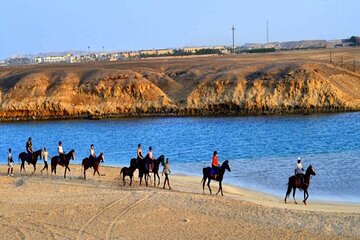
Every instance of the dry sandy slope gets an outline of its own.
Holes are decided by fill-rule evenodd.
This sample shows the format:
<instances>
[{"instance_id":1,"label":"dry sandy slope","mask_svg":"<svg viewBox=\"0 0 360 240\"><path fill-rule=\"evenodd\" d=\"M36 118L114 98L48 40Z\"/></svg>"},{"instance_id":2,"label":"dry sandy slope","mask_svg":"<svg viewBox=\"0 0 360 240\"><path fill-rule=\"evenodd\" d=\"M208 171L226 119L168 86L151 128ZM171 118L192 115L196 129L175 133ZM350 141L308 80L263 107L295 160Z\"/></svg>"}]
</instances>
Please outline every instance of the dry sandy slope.
<instances>
[{"instance_id":1,"label":"dry sandy slope","mask_svg":"<svg viewBox=\"0 0 360 240\"><path fill-rule=\"evenodd\" d=\"M313 202L310 198L308 206L290 204L284 205L281 199L250 191L224 185L225 197L217 196L203 195L198 177L171 176L171 183L174 190L170 191L152 187L139 187L137 179L133 188L119 186L119 168L102 167L101 172L106 175L98 179L84 181L80 176L80 166L72 166L72 179L65 180L60 176L53 177L49 175L19 176L17 166L15 177L4 176L6 166L0 166L0 237L6 239L165 239L254 239L360 239L360 205L341 205Z\"/></svg>"},{"instance_id":2,"label":"dry sandy slope","mask_svg":"<svg viewBox=\"0 0 360 240\"><path fill-rule=\"evenodd\" d=\"M345 65L329 64L327 49L317 51L295 51L265 54L257 54L184 58L150 59L121 62L48 65L17 66L0 68L0 120L103 117L157 115L227 115L298 113L352 111L360 109L360 71L353 72ZM360 48L333 50L333 58L335 62L341 54L346 61L360 57Z\"/></svg>"}]
</instances>

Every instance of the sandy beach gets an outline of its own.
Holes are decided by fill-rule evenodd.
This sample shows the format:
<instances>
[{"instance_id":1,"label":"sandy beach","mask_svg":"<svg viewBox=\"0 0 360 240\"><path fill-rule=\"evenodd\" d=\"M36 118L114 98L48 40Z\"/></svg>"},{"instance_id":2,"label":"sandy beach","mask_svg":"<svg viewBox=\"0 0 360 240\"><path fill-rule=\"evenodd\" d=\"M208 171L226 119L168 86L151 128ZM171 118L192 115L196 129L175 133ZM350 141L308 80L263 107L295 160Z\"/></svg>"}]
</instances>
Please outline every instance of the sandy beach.
<instances>
[{"instance_id":1,"label":"sandy beach","mask_svg":"<svg viewBox=\"0 0 360 240\"><path fill-rule=\"evenodd\" d=\"M100 167L101 177L92 179L88 170L88 180L84 181L81 175L81 165L71 165L71 178L63 179L63 167L58 168L58 176L39 175L43 164L39 164L37 172L30 177L32 166L27 166L27 175L19 175L19 165L15 165L15 177L6 176L7 165L0 165L0 235L2 239L220 239L360 239L360 204L329 203L313 201L310 194L307 207L302 204L295 205L291 198L288 204L284 204L282 199L253 191L227 185L223 186L224 196L209 195L208 191L203 195L199 177L170 175L170 179L172 190L162 189L163 177L159 187L140 187L136 176L133 187L129 187L129 181L123 187L119 177L120 168L112 167ZM217 183L212 183L213 190L217 191ZM298 194L298 202L300 202L302 194Z\"/></svg>"}]
</instances>

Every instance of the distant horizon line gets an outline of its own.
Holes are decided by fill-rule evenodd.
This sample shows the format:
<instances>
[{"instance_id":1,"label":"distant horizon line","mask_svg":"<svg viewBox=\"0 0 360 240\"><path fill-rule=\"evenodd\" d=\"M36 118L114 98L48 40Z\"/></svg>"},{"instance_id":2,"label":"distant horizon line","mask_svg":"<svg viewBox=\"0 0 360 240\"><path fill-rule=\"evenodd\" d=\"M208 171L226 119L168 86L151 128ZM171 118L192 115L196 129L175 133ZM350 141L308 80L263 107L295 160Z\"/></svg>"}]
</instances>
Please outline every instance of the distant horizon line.
<instances>
[{"instance_id":1,"label":"distant horizon line","mask_svg":"<svg viewBox=\"0 0 360 240\"><path fill-rule=\"evenodd\" d=\"M155 50L178 49L187 48L210 47L218 47L220 46L232 48L232 44L226 44L222 45L220 44L217 44L213 45L197 45L177 47L154 48L149 49L125 50L114 49L110 50L100 50L102 49L90 51L88 50L75 50L75 49L52 51L47 52L29 53L16 53L9 56L5 58L0 60L4 60L20 56L29 56L33 57L41 55L56 54L62 53L62 54L74 52L87 53L99 53L103 52L110 53L120 52L118 53L127 52L135 52L151 50ZM244 43L241 45L236 45L235 43L235 47L240 47L253 44L259 44L264 45L278 43L294 42L309 41L324 41L328 42L335 41L344 40L348 39L353 36L357 36L358 35L353 35L348 38L332 39L306 39L296 40L278 41L264 42L266 43L260 42L250 42Z\"/></svg>"}]
</instances>

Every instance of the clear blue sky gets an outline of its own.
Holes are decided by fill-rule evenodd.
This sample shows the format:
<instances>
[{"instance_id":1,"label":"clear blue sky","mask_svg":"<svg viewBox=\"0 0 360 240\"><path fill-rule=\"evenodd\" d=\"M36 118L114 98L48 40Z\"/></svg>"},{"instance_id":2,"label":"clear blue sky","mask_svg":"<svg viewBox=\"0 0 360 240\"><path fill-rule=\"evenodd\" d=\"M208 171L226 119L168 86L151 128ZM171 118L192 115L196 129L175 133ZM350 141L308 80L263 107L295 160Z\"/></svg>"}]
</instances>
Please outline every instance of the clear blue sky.
<instances>
[{"instance_id":1,"label":"clear blue sky","mask_svg":"<svg viewBox=\"0 0 360 240\"><path fill-rule=\"evenodd\" d=\"M311 39L336 39L359 35L360 0L303 0L299 1L279 0L265 1L253 0L249 1L231 0L216 1L211 0L91 0L0 0L0 59L4 59L14 54L34 54L42 52L50 52L72 50L86 50L89 45L93 51L104 49L109 51L114 50L133 50L204 45L231 45L231 25L236 27L236 45L240 45L250 42L266 42L266 20L269 19L270 33L270 41L281 41Z\"/></svg>"}]
</instances>

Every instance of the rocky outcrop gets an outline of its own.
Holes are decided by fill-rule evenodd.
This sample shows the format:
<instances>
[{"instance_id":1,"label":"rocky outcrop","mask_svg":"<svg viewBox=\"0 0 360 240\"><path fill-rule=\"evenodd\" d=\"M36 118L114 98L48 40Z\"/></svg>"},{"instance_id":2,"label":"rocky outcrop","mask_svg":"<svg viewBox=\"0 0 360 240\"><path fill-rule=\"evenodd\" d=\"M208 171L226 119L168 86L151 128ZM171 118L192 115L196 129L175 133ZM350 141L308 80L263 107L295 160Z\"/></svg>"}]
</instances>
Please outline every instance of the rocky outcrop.
<instances>
[{"instance_id":1,"label":"rocky outcrop","mask_svg":"<svg viewBox=\"0 0 360 240\"><path fill-rule=\"evenodd\" d=\"M5 120L29 119L90 118L154 115L231 115L266 114L354 111L360 109L360 76L344 69L338 69L328 65L316 63L288 63L254 64L246 66L238 66L231 62L219 64L185 64L181 61L168 63L149 63L142 66L127 64L120 65L59 66L50 68L45 66L22 69L18 68L0 70L0 119Z\"/></svg>"}]
</instances>

